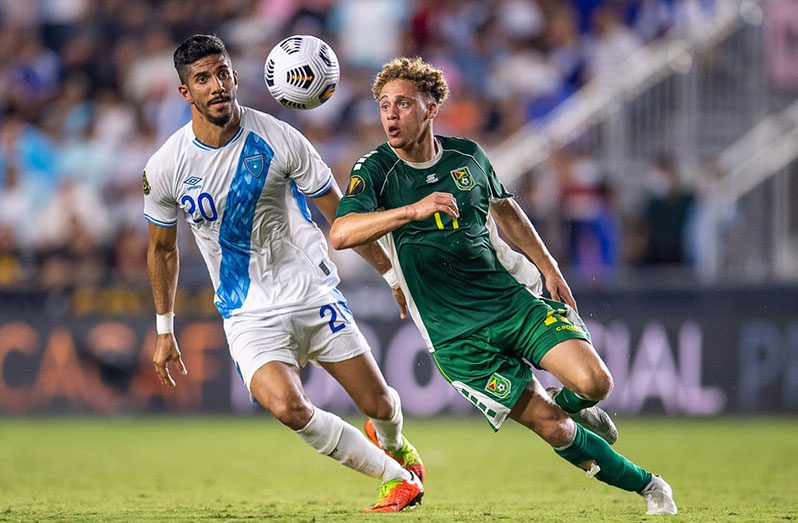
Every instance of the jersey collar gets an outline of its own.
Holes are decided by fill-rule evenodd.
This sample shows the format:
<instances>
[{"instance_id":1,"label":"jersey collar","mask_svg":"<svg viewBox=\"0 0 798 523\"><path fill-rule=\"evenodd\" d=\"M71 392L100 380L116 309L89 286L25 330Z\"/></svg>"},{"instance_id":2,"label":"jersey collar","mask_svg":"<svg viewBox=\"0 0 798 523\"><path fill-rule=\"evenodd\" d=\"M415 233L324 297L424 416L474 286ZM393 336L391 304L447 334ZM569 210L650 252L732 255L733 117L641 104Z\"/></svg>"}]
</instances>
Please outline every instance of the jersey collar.
<instances>
[{"instance_id":1,"label":"jersey collar","mask_svg":"<svg viewBox=\"0 0 798 523\"><path fill-rule=\"evenodd\" d=\"M434 141L437 151L429 161L423 162L410 162L405 160L401 160L409 166L416 169L426 169L433 166L441 159L442 155L442 146L439 139L436 137L434 137ZM394 148L391 147L391 149L397 157L401 159Z\"/></svg>"},{"instance_id":2,"label":"jersey collar","mask_svg":"<svg viewBox=\"0 0 798 523\"><path fill-rule=\"evenodd\" d=\"M234 142L242 135L244 130L243 127L239 127L238 131L225 143L218 147L214 147L203 143L195 136L192 143L201 149L206 150L216 150L221 149L229 145Z\"/></svg>"}]
</instances>

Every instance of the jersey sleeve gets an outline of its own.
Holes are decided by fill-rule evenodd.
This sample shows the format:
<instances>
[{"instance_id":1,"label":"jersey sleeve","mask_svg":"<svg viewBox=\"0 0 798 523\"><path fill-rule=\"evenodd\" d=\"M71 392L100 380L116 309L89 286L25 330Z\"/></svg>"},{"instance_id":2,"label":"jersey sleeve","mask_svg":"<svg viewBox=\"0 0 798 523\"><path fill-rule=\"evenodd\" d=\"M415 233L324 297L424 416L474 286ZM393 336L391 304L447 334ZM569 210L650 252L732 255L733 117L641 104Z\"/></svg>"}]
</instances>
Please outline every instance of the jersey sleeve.
<instances>
[{"instance_id":1,"label":"jersey sleeve","mask_svg":"<svg viewBox=\"0 0 798 523\"><path fill-rule=\"evenodd\" d=\"M345 194L340 201L337 210L336 217L340 217L350 213L361 213L372 212L381 207L378 195L378 188L385 176L381 171L377 162L367 161L361 158L352 169Z\"/></svg>"},{"instance_id":2,"label":"jersey sleeve","mask_svg":"<svg viewBox=\"0 0 798 523\"><path fill-rule=\"evenodd\" d=\"M144 215L146 220L156 225L164 227L173 227L177 225L178 205L172 190L172 184L168 182L171 178L169 173L152 157L144 169L142 180L142 188L144 195Z\"/></svg>"},{"instance_id":3,"label":"jersey sleeve","mask_svg":"<svg viewBox=\"0 0 798 523\"><path fill-rule=\"evenodd\" d=\"M498 177L485 151L477 144L477 156L487 176L488 184L490 193L489 198L490 203L494 203L499 200L508 198L512 198L513 194L507 190Z\"/></svg>"},{"instance_id":4,"label":"jersey sleeve","mask_svg":"<svg viewBox=\"0 0 798 523\"><path fill-rule=\"evenodd\" d=\"M286 133L289 177L296 185L298 189L308 197L312 198L321 196L327 192L335 181L330 169L310 142L297 130L287 124L285 125Z\"/></svg>"}]
</instances>

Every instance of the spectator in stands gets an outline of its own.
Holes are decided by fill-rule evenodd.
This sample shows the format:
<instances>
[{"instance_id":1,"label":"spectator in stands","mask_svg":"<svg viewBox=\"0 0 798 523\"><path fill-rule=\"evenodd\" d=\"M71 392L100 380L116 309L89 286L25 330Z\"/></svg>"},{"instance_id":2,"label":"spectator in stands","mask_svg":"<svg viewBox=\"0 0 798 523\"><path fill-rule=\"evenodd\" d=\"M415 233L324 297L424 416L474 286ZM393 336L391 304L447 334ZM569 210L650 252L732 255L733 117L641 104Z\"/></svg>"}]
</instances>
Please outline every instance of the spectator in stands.
<instances>
[{"instance_id":1,"label":"spectator in stands","mask_svg":"<svg viewBox=\"0 0 798 523\"><path fill-rule=\"evenodd\" d=\"M62 205L62 177L91 180L91 198L98 197L110 217L87 221L76 212L75 227L103 260L102 248L145 228L138 218L141 168L158 143L190 119L188 108L172 85L171 50L176 42L195 32L228 34L241 77L249 78L238 95L252 107L274 112L311 136L329 164L349 167L357 150L380 139L381 129L373 124L373 102L367 89L372 69L353 67L356 61L374 62L376 54L418 54L444 68L453 91L449 104L454 110L439 123L455 134L473 135L488 147L544 117L579 86L584 72L589 78L613 66L639 48L641 40L624 22L635 23L649 37L709 13L715 0L641 0L637 2L608 2L597 0L498 0L483 3L471 0L417 1L339 2L332 0L225 0L200 4L186 0L29 2L0 0L0 175L8 191L0 199L12 208L39 208L45 214ZM343 74L334 98L318 110L302 113L280 107L259 84L263 57L281 36L308 32L324 38L336 49ZM359 20L383 9L397 9L389 28L375 32L379 46L366 46L346 27L361 27ZM27 252L35 242L46 252L57 252L45 241L33 242L38 227L18 226L13 219L3 241ZM199 254L190 246L183 254L188 267ZM99 238L93 226L103 224ZM3 177L13 168L9 183ZM344 177L348 168L335 171Z\"/></svg>"},{"instance_id":2,"label":"spectator in stands","mask_svg":"<svg viewBox=\"0 0 798 523\"><path fill-rule=\"evenodd\" d=\"M653 159L648 181L648 197L644 214L645 246L642 262L647 265L685 264L686 260L686 235L695 199L694 194L683 187L673 157L668 154L659 154Z\"/></svg>"},{"instance_id":3,"label":"spectator in stands","mask_svg":"<svg viewBox=\"0 0 798 523\"><path fill-rule=\"evenodd\" d=\"M594 286L603 284L611 279L618 267L620 238L620 220L613 205L612 194L597 161L588 155L562 150L556 154L555 169L560 184L561 212L567 232L569 248L569 258L577 278L586 284Z\"/></svg>"},{"instance_id":4,"label":"spectator in stands","mask_svg":"<svg viewBox=\"0 0 798 523\"><path fill-rule=\"evenodd\" d=\"M601 5L592 14L592 20L593 32L585 48L586 62L586 74L588 80L600 80L610 78L619 71L624 62L642 48L643 43L640 37L630 28L624 24L617 7L613 5Z\"/></svg>"}]
</instances>

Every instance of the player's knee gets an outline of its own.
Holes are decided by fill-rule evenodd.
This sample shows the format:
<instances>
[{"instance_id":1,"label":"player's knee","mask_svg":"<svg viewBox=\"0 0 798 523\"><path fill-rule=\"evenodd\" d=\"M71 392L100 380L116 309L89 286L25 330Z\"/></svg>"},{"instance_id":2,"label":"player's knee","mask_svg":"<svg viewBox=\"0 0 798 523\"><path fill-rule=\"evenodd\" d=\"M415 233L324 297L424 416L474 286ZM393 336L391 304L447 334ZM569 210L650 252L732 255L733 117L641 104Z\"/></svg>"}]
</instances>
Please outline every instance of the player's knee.
<instances>
[{"instance_id":1,"label":"player's knee","mask_svg":"<svg viewBox=\"0 0 798 523\"><path fill-rule=\"evenodd\" d=\"M575 385L573 391L583 398L593 401L600 401L608 397L613 388L613 379L609 372L604 368L600 368L585 374Z\"/></svg>"},{"instance_id":2,"label":"player's knee","mask_svg":"<svg viewBox=\"0 0 798 523\"><path fill-rule=\"evenodd\" d=\"M276 419L293 430L299 430L306 426L312 415L312 406L305 398L299 397L292 397L290 398L283 398L273 401L268 405L268 409Z\"/></svg>"},{"instance_id":3,"label":"player's knee","mask_svg":"<svg viewBox=\"0 0 798 523\"><path fill-rule=\"evenodd\" d=\"M612 390L614 385L612 377L608 372L602 369L602 371L595 373L592 379L583 393L583 396L592 401L600 401L607 398Z\"/></svg>"},{"instance_id":4,"label":"player's knee","mask_svg":"<svg viewBox=\"0 0 798 523\"><path fill-rule=\"evenodd\" d=\"M361 401L358 406L365 415L373 419L384 420L391 419L394 413L395 407L394 400L390 393L386 393L383 394L369 395L365 401Z\"/></svg>"}]
</instances>

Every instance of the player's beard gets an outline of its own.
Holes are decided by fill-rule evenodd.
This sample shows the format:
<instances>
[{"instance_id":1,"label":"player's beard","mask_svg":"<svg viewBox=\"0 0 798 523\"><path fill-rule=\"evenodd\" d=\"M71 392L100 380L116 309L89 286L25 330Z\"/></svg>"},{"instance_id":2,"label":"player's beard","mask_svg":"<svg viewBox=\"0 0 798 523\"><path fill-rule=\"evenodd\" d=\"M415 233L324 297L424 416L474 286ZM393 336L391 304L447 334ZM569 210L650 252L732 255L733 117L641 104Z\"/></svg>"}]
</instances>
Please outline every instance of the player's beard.
<instances>
[{"instance_id":1,"label":"player's beard","mask_svg":"<svg viewBox=\"0 0 798 523\"><path fill-rule=\"evenodd\" d=\"M225 101L229 101L229 111L223 112L216 116L211 113L210 102L206 109L203 113L206 119L211 123L219 127L223 127L229 123L235 113L235 104L231 98Z\"/></svg>"}]
</instances>

